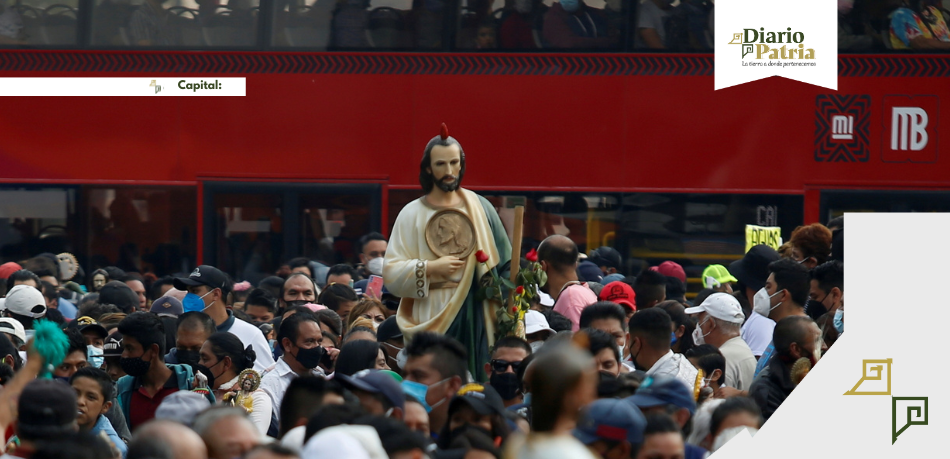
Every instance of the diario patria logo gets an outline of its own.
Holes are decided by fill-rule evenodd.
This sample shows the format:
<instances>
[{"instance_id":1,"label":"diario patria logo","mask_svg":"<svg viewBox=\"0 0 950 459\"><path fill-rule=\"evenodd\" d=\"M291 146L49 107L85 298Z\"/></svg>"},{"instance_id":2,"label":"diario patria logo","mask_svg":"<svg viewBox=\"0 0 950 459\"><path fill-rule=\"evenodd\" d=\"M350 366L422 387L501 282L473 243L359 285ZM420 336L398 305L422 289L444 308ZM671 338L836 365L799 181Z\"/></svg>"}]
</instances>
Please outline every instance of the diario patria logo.
<instances>
[{"instance_id":1,"label":"diario patria logo","mask_svg":"<svg viewBox=\"0 0 950 459\"><path fill-rule=\"evenodd\" d=\"M758 30L746 28L742 33L734 33L729 45L736 44L741 45L741 53L742 59L751 54L757 60L768 59L770 62L742 62L742 66L815 66L815 51L811 48L806 48L804 43L805 37L803 32L794 31L789 27L785 32L766 32L763 27ZM806 62L788 62L801 60ZM776 59L779 62L771 62Z\"/></svg>"}]
</instances>

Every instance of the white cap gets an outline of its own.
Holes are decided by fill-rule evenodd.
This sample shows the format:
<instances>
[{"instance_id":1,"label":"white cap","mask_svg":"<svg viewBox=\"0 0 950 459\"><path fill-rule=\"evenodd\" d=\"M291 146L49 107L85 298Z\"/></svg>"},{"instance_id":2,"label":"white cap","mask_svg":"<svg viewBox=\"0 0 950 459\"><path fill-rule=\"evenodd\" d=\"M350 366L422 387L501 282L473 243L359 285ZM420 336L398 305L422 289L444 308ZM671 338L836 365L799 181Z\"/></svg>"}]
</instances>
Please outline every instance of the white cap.
<instances>
[{"instance_id":1,"label":"white cap","mask_svg":"<svg viewBox=\"0 0 950 459\"><path fill-rule=\"evenodd\" d=\"M544 315L537 311L533 310L528 310L525 315L525 334L530 335L542 331L548 331L553 334L557 332L551 329Z\"/></svg>"},{"instance_id":2,"label":"white cap","mask_svg":"<svg viewBox=\"0 0 950 459\"><path fill-rule=\"evenodd\" d=\"M554 307L555 303L554 299L546 293L541 291L538 291L540 302L542 306L549 307Z\"/></svg>"},{"instance_id":3,"label":"white cap","mask_svg":"<svg viewBox=\"0 0 950 459\"><path fill-rule=\"evenodd\" d=\"M738 300L729 293L712 293L698 306L685 309L685 314L697 314L702 312L706 312L713 317L722 320L733 323L742 324L745 318Z\"/></svg>"},{"instance_id":4,"label":"white cap","mask_svg":"<svg viewBox=\"0 0 950 459\"><path fill-rule=\"evenodd\" d=\"M37 288L30 286L21 284L14 287L6 294L5 309L12 313L32 318L40 318L46 315L47 304L44 296Z\"/></svg>"},{"instance_id":5,"label":"white cap","mask_svg":"<svg viewBox=\"0 0 950 459\"><path fill-rule=\"evenodd\" d=\"M26 344L27 340L23 325L18 320L11 318L0 318L0 333L4 333L13 335L21 342L17 343L12 343L18 348L23 345Z\"/></svg>"},{"instance_id":6,"label":"white cap","mask_svg":"<svg viewBox=\"0 0 950 459\"><path fill-rule=\"evenodd\" d=\"M323 429L308 440L303 449L302 457L317 459L328 459L344 457L355 459L388 459L377 432L373 427L358 425L341 425Z\"/></svg>"}]
</instances>

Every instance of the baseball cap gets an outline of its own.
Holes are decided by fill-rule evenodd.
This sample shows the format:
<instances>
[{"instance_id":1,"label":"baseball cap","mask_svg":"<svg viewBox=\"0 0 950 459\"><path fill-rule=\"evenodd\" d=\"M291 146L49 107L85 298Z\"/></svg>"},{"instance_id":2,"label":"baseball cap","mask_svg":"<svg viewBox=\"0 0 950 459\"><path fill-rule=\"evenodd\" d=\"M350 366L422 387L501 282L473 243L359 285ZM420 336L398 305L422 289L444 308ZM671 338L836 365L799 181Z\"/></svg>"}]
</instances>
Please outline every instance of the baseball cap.
<instances>
[{"instance_id":1,"label":"baseball cap","mask_svg":"<svg viewBox=\"0 0 950 459\"><path fill-rule=\"evenodd\" d=\"M648 268L651 270L658 272L668 277L674 277L686 284L687 282L687 278L683 267L678 263L671 261L663 261L660 265Z\"/></svg>"},{"instance_id":2,"label":"baseball cap","mask_svg":"<svg viewBox=\"0 0 950 459\"><path fill-rule=\"evenodd\" d=\"M0 265L0 279L7 279L10 275L19 270L24 269L20 265L14 262L8 262Z\"/></svg>"},{"instance_id":3,"label":"baseball cap","mask_svg":"<svg viewBox=\"0 0 950 459\"><path fill-rule=\"evenodd\" d=\"M155 300L151 306L149 312L156 314L160 314L171 315L176 317L183 314L183 306L180 300L174 297L166 295Z\"/></svg>"},{"instance_id":4,"label":"baseball cap","mask_svg":"<svg viewBox=\"0 0 950 459\"><path fill-rule=\"evenodd\" d=\"M21 284L13 287L7 294L4 304L4 308L12 313L31 318L40 318L45 316L47 308L46 304L46 300L43 295L38 289L28 285Z\"/></svg>"},{"instance_id":5,"label":"baseball cap","mask_svg":"<svg viewBox=\"0 0 950 459\"><path fill-rule=\"evenodd\" d=\"M108 336L107 330L94 319L88 316L83 316L71 321L68 327L78 329L81 333L87 330L91 330L95 332L105 340Z\"/></svg>"},{"instance_id":6,"label":"baseball cap","mask_svg":"<svg viewBox=\"0 0 950 459\"><path fill-rule=\"evenodd\" d=\"M670 377L663 377L657 378L647 377L642 383L634 395L626 399L641 409L670 404L682 408L687 408L691 415L696 411L696 404L690 391L680 380Z\"/></svg>"},{"instance_id":7,"label":"baseball cap","mask_svg":"<svg viewBox=\"0 0 950 459\"><path fill-rule=\"evenodd\" d=\"M70 385L51 379L37 379L27 384L20 395L18 405L18 423L17 428L21 438L36 439L52 439L75 429L75 422L77 414L77 400L75 391Z\"/></svg>"},{"instance_id":8,"label":"baseball cap","mask_svg":"<svg viewBox=\"0 0 950 459\"><path fill-rule=\"evenodd\" d=\"M635 300L636 295L632 287L624 282L616 281L608 284L602 289L599 296L599 300L604 301L608 301L616 303L624 307L628 310L637 311Z\"/></svg>"},{"instance_id":9,"label":"baseball cap","mask_svg":"<svg viewBox=\"0 0 950 459\"><path fill-rule=\"evenodd\" d=\"M405 395L400 384L390 375L381 371L366 369L349 376L338 373L334 375L334 379L339 379L343 385L376 394L381 393L393 406L404 410L405 400Z\"/></svg>"},{"instance_id":10,"label":"baseball cap","mask_svg":"<svg viewBox=\"0 0 950 459\"><path fill-rule=\"evenodd\" d=\"M468 404L474 411L481 415L505 415L505 407L502 399L495 389L490 386L484 385L477 383L470 383L461 387L457 392L450 403L449 409L449 413L453 413L459 404L464 403Z\"/></svg>"},{"instance_id":11,"label":"baseball cap","mask_svg":"<svg viewBox=\"0 0 950 459\"><path fill-rule=\"evenodd\" d=\"M378 342L384 342L388 340L402 337L402 333L396 321L396 316L390 316L381 323L376 330Z\"/></svg>"},{"instance_id":12,"label":"baseball cap","mask_svg":"<svg viewBox=\"0 0 950 459\"><path fill-rule=\"evenodd\" d=\"M616 269L621 269L621 254L615 249L608 246L603 246L592 251L588 259L599 267L604 266Z\"/></svg>"},{"instance_id":13,"label":"baseball cap","mask_svg":"<svg viewBox=\"0 0 950 459\"><path fill-rule=\"evenodd\" d=\"M183 424L190 427L199 413L210 407L210 403L205 396L197 392L180 390L165 397L155 411L155 418L171 420Z\"/></svg>"},{"instance_id":14,"label":"baseball cap","mask_svg":"<svg viewBox=\"0 0 950 459\"><path fill-rule=\"evenodd\" d=\"M528 335L543 331L547 331L553 334L557 333L550 326L543 314L534 310L528 310L525 315L525 334Z\"/></svg>"},{"instance_id":15,"label":"baseball cap","mask_svg":"<svg viewBox=\"0 0 950 459\"><path fill-rule=\"evenodd\" d=\"M576 269L578 278L583 282L597 282L601 281L603 277L603 273L597 265L589 261L584 261L579 263Z\"/></svg>"},{"instance_id":16,"label":"baseball cap","mask_svg":"<svg viewBox=\"0 0 950 459\"><path fill-rule=\"evenodd\" d=\"M6 333L14 336L18 342L13 342L18 348L26 343L27 341L23 325L15 319L11 318L0 318L0 333Z\"/></svg>"},{"instance_id":17,"label":"baseball cap","mask_svg":"<svg viewBox=\"0 0 950 459\"><path fill-rule=\"evenodd\" d=\"M119 332L115 332L107 337L104 343L103 350L103 357L117 357L121 356L122 352L122 336Z\"/></svg>"},{"instance_id":18,"label":"baseball cap","mask_svg":"<svg viewBox=\"0 0 950 459\"><path fill-rule=\"evenodd\" d=\"M706 312L714 318L737 324L742 324L745 318L738 300L730 294L718 292L710 295L699 305L685 309L685 314L697 314L702 312Z\"/></svg>"},{"instance_id":19,"label":"baseball cap","mask_svg":"<svg viewBox=\"0 0 950 459\"><path fill-rule=\"evenodd\" d=\"M631 403L618 399L607 398L594 401L582 411L581 417L572 433L574 437L586 445L599 440L620 441L626 441L632 444L640 444L643 440L643 433L646 426L646 419L637 407Z\"/></svg>"},{"instance_id":20,"label":"baseball cap","mask_svg":"<svg viewBox=\"0 0 950 459\"><path fill-rule=\"evenodd\" d=\"M99 304L112 304L116 306L125 313L130 313L134 311L138 308L139 302L137 295L124 282L118 281L110 281L103 286L99 291Z\"/></svg>"},{"instance_id":21,"label":"baseball cap","mask_svg":"<svg viewBox=\"0 0 950 459\"><path fill-rule=\"evenodd\" d=\"M216 288L221 289L224 294L230 293L230 283L227 276L221 270L209 265L200 265L186 278L178 278L174 279L173 284L176 289L186 291L188 287L193 287L201 285L205 285L212 289Z\"/></svg>"},{"instance_id":22,"label":"baseball cap","mask_svg":"<svg viewBox=\"0 0 950 459\"><path fill-rule=\"evenodd\" d=\"M734 282L738 281L735 277L731 275L723 265L715 264L713 265L709 265L703 272L701 276L704 288L712 288L717 287L725 283Z\"/></svg>"},{"instance_id":23,"label":"baseball cap","mask_svg":"<svg viewBox=\"0 0 950 459\"><path fill-rule=\"evenodd\" d=\"M744 256L742 259L732 262L729 267L729 272L747 287L751 288L754 292L763 288L769 275L768 266L771 262L778 260L780 256L773 248L767 245L761 244L752 247Z\"/></svg>"}]
</instances>

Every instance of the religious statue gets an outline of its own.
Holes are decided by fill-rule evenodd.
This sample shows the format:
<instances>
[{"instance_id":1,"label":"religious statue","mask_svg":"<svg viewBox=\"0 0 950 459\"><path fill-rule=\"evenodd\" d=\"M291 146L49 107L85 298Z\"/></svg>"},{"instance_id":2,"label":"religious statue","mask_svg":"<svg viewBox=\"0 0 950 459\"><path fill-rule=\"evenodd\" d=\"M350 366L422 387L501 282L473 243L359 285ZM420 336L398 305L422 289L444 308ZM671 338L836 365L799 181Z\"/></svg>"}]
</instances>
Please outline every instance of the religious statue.
<instances>
[{"instance_id":1,"label":"religious statue","mask_svg":"<svg viewBox=\"0 0 950 459\"><path fill-rule=\"evenodd\" d=\"M253 398L252 393L260 387L261 378L258 372L249 368L243 371L239 374L238 381L234 388L222 397L222 401L226 404L244 409L249 414L253 412Z\"/></svg>"},{"instance_id":2,"label":"religious statue","mask_svg":"<svg viewBox=\"0 0 950 459\"><path fill-rule=\"evenodd\" d=\"M465 171L465 155L458 141L449 135L443 123L441 133L427 143L420 165L420 183L425 195L407 204L397 216L386 253L383 276L388 291L402 298L397 313L397 323L408 341L416 333L427 331L447 334L459 340L469 351L469 370L479 380L484 379L482 368L489 359L489 349L494 340L495 308L486 300L476 297L481 279L509 261L511 256L511 243L493 205L483 197L460 187ZM488 256L487 261L481 263L476 260L477 251Z\"/></svg>"}]
</instances>

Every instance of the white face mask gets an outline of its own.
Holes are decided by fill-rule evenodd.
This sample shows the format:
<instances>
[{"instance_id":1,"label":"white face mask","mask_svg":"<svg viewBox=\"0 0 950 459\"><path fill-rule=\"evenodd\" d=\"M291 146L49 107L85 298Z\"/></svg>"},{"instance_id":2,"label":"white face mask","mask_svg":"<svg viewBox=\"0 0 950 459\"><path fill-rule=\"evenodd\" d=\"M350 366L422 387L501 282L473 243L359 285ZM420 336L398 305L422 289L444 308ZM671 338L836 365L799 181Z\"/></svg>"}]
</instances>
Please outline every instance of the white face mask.
<instances>
[{"instance_id":1,"label":"white face mask","mask_svg":"<svg viewBox=\"0 0 950 459\"><path fill-rule=\"evenodd\" d=\"M515 0L515 8L519 13L526 14L531 12L532 6L532 0Z\"/></svg>"},{"instance_id":2,"label":"white face mask","mask_svg":"<svg viewBox=\"0 0 950 459\"><path fill-rule=\"evenodd\" d=\"M376 257L368 261L366 265L367 270L373 275L382 276L383 271L384 259L383 257Z\"/></svg>"},{"instance_id":3,"label":"white face mask","mask_svg":"<svg viewBox=\"0 0 950 459\"><path fill-rule=\"evenodd\" d=\"M709 319L708 318L697 325L692 334L692 337L695 345L697 346L705 344L704 337L710 333L703 334L701 328L702 324L706 323Z\"/></svg>"},{"instance_id":4,"label":"white face mask","mask_svg":"<svg viewBox=\"0 0 950 459\"><path fill-rule=\"evenodd\" d=\"M769 317L770 312L782 304L782 302L780 302L774 306L771 306L770 301L774 296L779 294L781 290L772 295L768 295L768 294L764 287L755 293L754 300L753 311L765 317Z\"/></svg>"}]
</instances>

